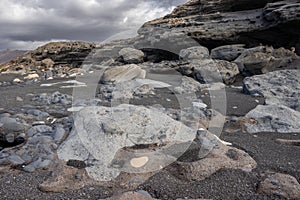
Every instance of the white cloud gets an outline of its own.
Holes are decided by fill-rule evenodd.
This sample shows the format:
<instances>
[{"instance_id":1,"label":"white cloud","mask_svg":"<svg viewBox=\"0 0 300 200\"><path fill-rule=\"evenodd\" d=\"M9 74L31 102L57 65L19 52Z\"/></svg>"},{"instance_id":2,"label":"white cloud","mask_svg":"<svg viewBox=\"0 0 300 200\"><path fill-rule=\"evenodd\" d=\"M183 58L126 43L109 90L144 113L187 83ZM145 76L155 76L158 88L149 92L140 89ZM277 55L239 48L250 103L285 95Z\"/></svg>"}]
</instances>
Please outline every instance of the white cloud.
<instances>
[{"instance_id":1,"label":"white cloud","mask_svg":"<svg viewBox=\"0 0 300 200\"><path fill-rule=\"evenodd\" d=\"M119 33L131 30L136 30L145 22L165 15L171 11L175 6L186 1L184 0L93 0L37 0L0 0L0 49L4 49L8 48L15 49L31 49L48 41L67 40L102 41Z\"/></svg>"}]
</instances>

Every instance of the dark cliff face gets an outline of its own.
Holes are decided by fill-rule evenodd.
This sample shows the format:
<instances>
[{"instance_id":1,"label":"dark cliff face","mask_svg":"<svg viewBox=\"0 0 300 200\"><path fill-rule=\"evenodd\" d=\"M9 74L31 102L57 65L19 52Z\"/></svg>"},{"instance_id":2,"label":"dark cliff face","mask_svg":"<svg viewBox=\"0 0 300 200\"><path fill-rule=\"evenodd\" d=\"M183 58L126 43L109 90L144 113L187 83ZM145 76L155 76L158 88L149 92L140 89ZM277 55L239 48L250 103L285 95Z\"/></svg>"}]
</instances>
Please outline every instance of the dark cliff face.
<instances>
[{"instance_id":1,"label":"dark cliff face","mask_svg":"<svg viewBox=\"0 0 300 200\"><path fill-rule=\"evenodd\" d=\"M300 52L300 0L289 0L281 1L267 0L257 1L243 0L239 1L231 0L216 1L192 0L180 6L179 6L170 14L162 18L147 22L139 31L140 34L148 34L158 29L163 29L174 32L183 32L197 41L201 44L209 48L213 48L221 45L243 43L249 47L256 46L261 44L266 45L271 45L275 47L283 47L287 48L296 47L298 55Z\"/></svg>"},{"instance_id":2,"label":"dark cliff face","mask_svg":"<svg viewBox=\"0 0 300 200\"><path fill-rule=\"evenodd\" d=\"M173 12L165 17L166 18L173 18L184 17L192 15L207 14L209 14L217 12L233 12L247 10L258 9L263 7L268 3L276 2L276 0L261 0L257 1L249 0L228 0L224 1L218 0L191 0L186 3L175 8Z\"/></svg>"}]
</instances>

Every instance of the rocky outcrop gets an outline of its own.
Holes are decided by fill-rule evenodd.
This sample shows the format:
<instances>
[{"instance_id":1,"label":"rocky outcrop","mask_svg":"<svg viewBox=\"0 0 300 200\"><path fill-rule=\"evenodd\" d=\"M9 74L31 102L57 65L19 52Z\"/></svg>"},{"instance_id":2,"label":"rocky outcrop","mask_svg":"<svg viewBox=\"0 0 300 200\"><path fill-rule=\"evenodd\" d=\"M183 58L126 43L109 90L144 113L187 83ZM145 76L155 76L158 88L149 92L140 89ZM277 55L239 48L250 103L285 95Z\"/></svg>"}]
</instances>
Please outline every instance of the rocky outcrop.
<instances>
[{"instance_id":1,"label":"rocky outcrop","mask_svg":"<svg viewBox=\"0 0 300 200\"><path fill-rule=\"evenodd\" d=\"M285 69L300 69L300 57L295 54L294 52L283 48L275 49L272 47L262 46L253 48L245 49L238 58L234 60L234 63L238 64L240 71L247 73L252 75L259 74Z\"/></svg>"},{"instance_id":2,"label":"rocky outcrop","mask_svg":"<svg viewBox=\"0 0 300 200\"><path fill-rule=\"evenodd\" d=\"M93 44L82 42L53 42L40 47L35 50L29 52L7 63L0 65L0 71L21 71L25 72L34 71L40 71L38 72L49 70L53 70L53 68L56 68L55 73L68 73L70 69L81 66L80 65L84 62L86 58L95 47L95 45Z\"/></svg>"},{"instance_id":3,"label":"rocky outcrop","mask_svg":"<svg viewBox=\"0 0 300 200\"><path fill-rule=\"evenodd\" d=\"M261 43L275 46L276 47L284 47L288 48L292 47L299 46L300 26L300 12L299 1L295 0L275 1L277 0L267 0L256 2L248 0L236 1L232 0L218 1L191 0L185 4L176 8L171 14L165 17L148 22L139 30L139 34L153 35L155 31L171 29L172 33L184 33L199 42L200 44L210 48L214 48L218 46L229 44L246 44L249 46L257 46ZM299 48L297 52L299 55Z\"/></svg>"}]
</instances>

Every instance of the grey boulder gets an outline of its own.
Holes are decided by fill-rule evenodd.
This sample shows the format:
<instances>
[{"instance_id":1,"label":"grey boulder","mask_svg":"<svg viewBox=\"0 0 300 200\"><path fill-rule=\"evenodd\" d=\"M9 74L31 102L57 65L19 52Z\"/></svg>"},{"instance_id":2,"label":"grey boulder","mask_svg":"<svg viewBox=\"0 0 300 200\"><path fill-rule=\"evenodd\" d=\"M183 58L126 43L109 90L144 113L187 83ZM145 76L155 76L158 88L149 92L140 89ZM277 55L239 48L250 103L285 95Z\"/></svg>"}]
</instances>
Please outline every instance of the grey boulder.
<instances>
[{"instance_id":1,"label":"grey boulder","mask_svg":"<svg viewBox=\"0 0 300 200\"><path fill-rule=\"evenodd\" d=\"M132 48L124 48L120 50L119 55L123 60L125 63L129 64L133 64L142 63L144 58L144 53L140 50L139 50Z\"/></svg>"},{"instance_id":2,"label":"grey boulder","mask_svg":"<svg viewBox=\"0 0 300 200\"><path fill-rule=\"evenodd\" d=\"M144 168L135 168L131 166L126 158L140 157L142 154L136 155L133 153L128 153L120 158L125 162L120 166L115 167L111 164L117 152L125 147L131 147L136 145L165 144L177 142L182 143L187 143L184 147L188 148L190 142L192 142L196 136L196 130L188 127L164 114L156 110L153 110L142 107L124 104L114 107L88 107L78 112L75 118L75 127L66 141L62 144L58 150L58 157L62 160L68 160L72 159L86 161L90 158L93 158L93 164L87 167L86 169L90 177L99 181L109 181L117 177L121 171L133 172L154 171L160 169L159 166L166 166L177 159L162 152L164 151L146 152L143 153L143 157L148 157L149 161Z\"/></svg>"},{"instance_id":3,"label":"grey boulder","mask_svg":"<svg viewBox=\"0 0 300 200\"><path fill-rule=\"evenodd\" d=\"M184 65L180 66L179 71L184 75L192 77L202 83L208 83L223 82L226 84L230 84L234 82L236 80L236 76L240 73L237 65L233 63L227 61L219 60L206 59L202 60L194 61L188 65Z\"/></svg>"},{"instance_id":4,"label":"grey boulder","mask_svg":"<svg viewBox=\"0 0 300 200\"><path fill-rule=\"evenodd\" d=\"M206 47L200 46L196 46L181 50L179 54L180 59L184 61L195 60L201 59L205 59L209 58L209 51Z\"/></svg>"},{"instance_id":5,"label":"grey boulder","mask_svg":"<svg viewBox=\"0 0 300 200\"><path fill-rule=\"evenodd\" d=\"M218 47L211 50L211 57L212 59L216 59L223 60L232 61L239 57L244 51L245 50L244 46L246 45L242 44L236 44L234 45L227 45Z\"/></svg>"},{"instance_id":6,"label":"grey boulder","mask_svg":"<svg viewBox=\"0 0 300 200\"><path fill-rule=\"evenodd\" d=\"M300 132L300 113L283 105L259 105L253 110L249 112L245 117L256 120L254 123L245 123L246 129L249 133L271 132L278 133L293 133Z\"/></svg>"},{"instance_id":7,"label":"grey boulder","mask_svg":"<svg viewBox=\"0 0 300 200\"><path fill-rule=\"evenodd\" d=\"M129 65L126 65L113 67L105 70L105 71L102 76L100 81L105 84L112 83L118 83L127 81L132 80L138 78L145 78L146 74L146 71L142 69L137 65L133 64Z\"/></svg>"},{"instance_id":8,"label":"grey boulder","mask_svg":"<svg viewBox=\"0 0 300 200\"><path fill-rule=\"evenodd\" d=\"M245 78L243 82L244 92L254 96L262 96L266 98L266 104L273 104L284 105L289 107L295 110L300 111L300 104L299 100L300 92L300 69L296 70L284 70L272 72L266 74L253 76L251 77Z\"/></svg>"}]
</instances>

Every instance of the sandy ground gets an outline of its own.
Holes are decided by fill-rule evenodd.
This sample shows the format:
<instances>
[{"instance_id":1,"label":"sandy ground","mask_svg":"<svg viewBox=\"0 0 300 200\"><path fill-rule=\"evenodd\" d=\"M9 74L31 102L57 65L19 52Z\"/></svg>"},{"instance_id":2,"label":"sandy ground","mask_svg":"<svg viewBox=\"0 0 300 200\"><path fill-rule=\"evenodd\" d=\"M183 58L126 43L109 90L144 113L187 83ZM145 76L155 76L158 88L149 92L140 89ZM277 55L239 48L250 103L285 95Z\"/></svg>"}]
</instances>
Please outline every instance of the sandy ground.
<instances>
[{"instance_id":1,"label":"sandy ground","mask_svg":"<svg viewBox=\"0 0 300 200\"><path fill-rule=\"evenodd\" d=\"M204 181L194 182L188 182L180 180L176 178L168 172L163 170L155 175L137 188L151 193L152 197L163 199L174 199L181 198L194 199L198 198L219 199L276 199L277 197L264 196L256 193L259 182L264 180L266 172L276 172L289 174L295 177L300 181L300 151L299 147L279 144L274 141L278 138L287 139L300 139L300 133L286 134L262 133L255 135L244 133L240 130L231 134L225 131L235 124L226 123L221 136L225 141L232 142L234 147L242 149L248 153L257 161L258 165L257 169L250 173L246 173L240 170L223 170L219 171ZM116 193L122 192L121 188L113 187L109 187L89 186L79 190L60 193L44 193L38 190L37 186L44 181L50 172L46 171L40 171L33 173L26 173L15 170L8 174L6 173L0 173L0 199L101 199L106 198ZM2 112L9 109L15 109L22 106L32 104L29 94L49 93L59 91L63 93L72 94L72 89L60 89L56 87L41 88L39 83L22 86L14 86L0 87L0 108L3 108ZM257 105L262 104L264 100L251 97L241 93L241 89L229 88L227 91L227 112L229 116L243 116ZM17 96L24 98L23 102L16 101ZM209 104L209 99L204 99L203 100ZM162 96L168 98L168 93ZM0 81L4 79L0 75ZM46 82L57 82L58 80Z\"/></svg>"}]
</instances>

